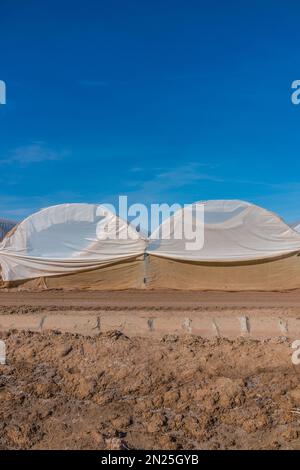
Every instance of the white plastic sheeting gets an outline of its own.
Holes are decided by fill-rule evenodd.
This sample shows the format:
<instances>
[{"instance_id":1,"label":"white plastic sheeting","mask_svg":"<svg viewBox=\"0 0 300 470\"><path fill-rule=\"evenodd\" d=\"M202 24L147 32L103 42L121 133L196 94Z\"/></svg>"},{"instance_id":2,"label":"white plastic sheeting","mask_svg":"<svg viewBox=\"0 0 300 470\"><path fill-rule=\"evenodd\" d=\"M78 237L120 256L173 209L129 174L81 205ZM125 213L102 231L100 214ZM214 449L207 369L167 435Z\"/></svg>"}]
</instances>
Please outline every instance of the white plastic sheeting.
<instances>
[{"instance_id":1,"label":"white plastic sheeting","mask_svg":"<svg viewBox=\"0 0 300 470\"><path fill-rule=\"evenodd\" d=\"M96 268L120 261L133 258L144 253L146 245L146 241L140 237L136 230L125 222L117 217L104 206L89 204L63 204L44 209L30 216L18 225L14 233L4 239L0 245L0 256L1 274L4 281L13 281L54 275L58 275Z\"/></svg>"},{"instance_id":2,"label":"white plastic sheeting","mask_svg":"<svg viewBox=\"0 0 300 470\"><path fill-rule=\"evenodd\" d=\"M290 225L292 229L299 233L300 233L300 223L299 221L295 223Z\"/></svg>"},{"instance_id":3,"label":"white plastic sheeting","mask_svg":"<svg viewBox=\"0 0 300 470\"><path fill-rule=\"evenodd\" d=\"M197 203L192 205L204 208L203 245L198 249L187 249L187 244L192 240L182 239L176 239L174 234L178 219L182 220L182 211L184 216L185 210L191 212L190 208L181 210L168 220L164 221L160 227L151 235L147 252L152 255L178 260L212 262L233 262L271 258L294 252L300 251L300 235L275 214L255 205L237 200L217 200ZM170 223L171 229L171 236L167 239L161 234L163 226ZM194 224L195 220L183 217L185 224ZM193 227L188 227L189 231L193 231ZM195 217L197 217L197 211L194 211Z\"/></svg>"},{"instance_id":4,"label":"white plastic sheeting","mask_svg":"<svg viewBox=\"0 0 300 470\"><path fill-rule=\"evenodd\" d=\"M232 201L210 201L196 203L177 212L169 220L165 220L159 228L153 233L148 241L140 236L136 229L117 217L104 206L88 204L65 204L46 208L32 215L19 224L17 228L0 243L0 256L1 276L4 281L13 281L65 274L95 269L125 260L134 259L146 252L151 255L177 260L196 262L236 262L252 260L262 260L300 251L300 234L288 226L276 215L264 209L246 202L234 200ZM195 232L195 226L202 228L202 233L197 233L198 240L191 240L190 235ZM178 238L178 227L183 223L183 237ZM166 226L171 229L165 231Z\"/></svg>"}]
</instances>

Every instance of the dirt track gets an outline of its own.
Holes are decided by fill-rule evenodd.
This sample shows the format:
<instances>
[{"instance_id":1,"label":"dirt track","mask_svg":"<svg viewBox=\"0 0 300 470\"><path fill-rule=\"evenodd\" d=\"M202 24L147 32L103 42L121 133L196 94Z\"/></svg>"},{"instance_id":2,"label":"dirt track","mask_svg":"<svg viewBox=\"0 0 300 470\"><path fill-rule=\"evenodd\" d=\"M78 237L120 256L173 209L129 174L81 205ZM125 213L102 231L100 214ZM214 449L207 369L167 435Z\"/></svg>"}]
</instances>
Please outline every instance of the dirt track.
<instances>
[{"instance_id":1,"label":"dirt track","mask_svg":"<svg viewBox=\"0 0 300 470\"><path fill-rule=\"evenodd\" d=\"M224 307L232 306L241 307L300 307L300 290L295 290L287 292L203 292L162 290L158 291L140 290L114 291L66 291L54 290L34 292L16 291L10 291L0 290L0 306L21 306L25 305L36 306L76 307L93 308L117 307L128 308L143 308L152 307L163 308L167 307L174 308L195 308L201 306L207 307L211 306Z\"/></svg>"}]
</instances>

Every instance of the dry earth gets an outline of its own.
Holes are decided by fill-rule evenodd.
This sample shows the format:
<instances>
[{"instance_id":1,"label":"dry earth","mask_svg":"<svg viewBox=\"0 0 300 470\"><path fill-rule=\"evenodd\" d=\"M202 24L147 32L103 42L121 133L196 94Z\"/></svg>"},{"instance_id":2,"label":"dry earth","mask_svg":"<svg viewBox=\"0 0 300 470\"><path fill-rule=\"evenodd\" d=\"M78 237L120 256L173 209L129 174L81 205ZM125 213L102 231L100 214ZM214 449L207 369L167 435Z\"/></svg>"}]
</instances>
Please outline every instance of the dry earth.
<instances>
[{"instance_id":1,"label":"dry earth","mask_svg":"<svg viewBox=\"0 0 300 470\"><path fill-rule=\"evenodd\" d=\"M26 332L11 331L0 333L7 345L7 365L0 366L0 449L161 449L300 449L300 366L293 366L291 360L291 341L285 337L261 341L242 338L231 340L218 338L210 340L191 335L166 335L161 338L129 337L117 331L102 333L92 337L51 332ZM171 310L200 308L249 308L267 306L271 308L300 309L300 291L285 293L234 293L128 292L109 293L91 292L72 292L64 293L60 291L33 293L1 291L0 296L0 312L25 314L43 309L59 310L70 309L129 309L142 308Z\"/></svg>"},{"instance_id":2,"label":"dry earth","mask_svg":"<svg viewBox=\"0 0 300 470\"><path fill-rule=\"evenodd\" d=\"M193 336L166 336L159 340L144 338L129 338L117 332L101 334L93 338L67 334L51 333L10 332L1 335L7 345L8 364L0 367L0 448L5 449L108 449L112 448L175 449L300 449L300 415L291 411L300 406L300 370L291 364L291 352L289 340L281 339L260 342L241 338L233 341L222 339L206 340Z\"/></svg>"},{"instance_id":3,"label":"dry earth","mask_svg":"<svg viewBox=\"0 0 300 470\"><path fill-rule=\"evenodd\" d=\"M0 289L0 306L37 306L62 308L60 307L101 308L105 307L126 309L141 308L183 308L181 309L193 308L201 306L206 307L217 307L222 308L230 306L243 307L299 307L300 313L300 290L296 290L280 292L209 292L165 290L134 290L112 291L68 291L58 290L36 291L23 291Z\"/></svg>"}]
</instances>

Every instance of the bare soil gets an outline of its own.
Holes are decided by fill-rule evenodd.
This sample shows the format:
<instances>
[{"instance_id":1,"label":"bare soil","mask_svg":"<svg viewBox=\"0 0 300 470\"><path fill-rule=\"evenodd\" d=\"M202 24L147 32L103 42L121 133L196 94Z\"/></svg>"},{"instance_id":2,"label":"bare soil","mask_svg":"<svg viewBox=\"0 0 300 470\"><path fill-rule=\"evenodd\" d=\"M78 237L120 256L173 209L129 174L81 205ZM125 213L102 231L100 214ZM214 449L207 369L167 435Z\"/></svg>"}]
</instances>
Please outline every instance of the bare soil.
<instances>
[{"instance_id":1,"label":"bare soil","mask_svg":"<svg viewBox=\"0 0 300 470\"><path fill-rule=\"evenodd\" d=\"M290 343L285 337L262 342L240 338L233 341L223 339L207 340L191 335L178 337L170 335L157 340L145 338L129 338L116 331L92 337L55 333L12 332L0 334L6 342L8 363L0 367L0 449L231 449L300 449L300 415L292 411L300 407L300 368L292 365Z\"/></svg>"},{"instance_id":2,"label":"bare soil","mask_svg":"<svg viewBox=\"0 0 300 470\"><path fill-rule=\"evenodd\" d=\"M300 449L300 366L294 366L291 361L291 340L283 337L260 341L242 338L232 339L206 339L191 335L166 335L160 338L129 337L117 331L100 333L92 337L56 332L26 332L11 331L0 333L0 338L5 340L7 349L7 364L0 366L0 449ZM212 308L224 309L283 308L285 312L300 312L300 292L274 293L237 293L158 291L88 292L10 292L0 291L0 314L16 313L21 315L42 310L112 310L111 315L117 310L152 309L174 311L200 308L209 312Z\"/></svg>"},{"instance_id":3,"label":"bare soil","mask_svg":"<svg viewBox=\"0 0 300 470\"><path fill-rule=\"evenodd\" d=\"M68 291L58 290L36 291L25 291L11 290L0 289L0 306L40 306L47 307L51 306L60 307L100 308L102 309L106 307L114 308L118 307L131 309L138 308L193 308L201 306L222 307L234 306L239 307L300 307L300 290L296 290L280 292L220 292L204 291L200 292L194 291L164 290L135 290L113 291Z\"/></svg>"}]
</instances>

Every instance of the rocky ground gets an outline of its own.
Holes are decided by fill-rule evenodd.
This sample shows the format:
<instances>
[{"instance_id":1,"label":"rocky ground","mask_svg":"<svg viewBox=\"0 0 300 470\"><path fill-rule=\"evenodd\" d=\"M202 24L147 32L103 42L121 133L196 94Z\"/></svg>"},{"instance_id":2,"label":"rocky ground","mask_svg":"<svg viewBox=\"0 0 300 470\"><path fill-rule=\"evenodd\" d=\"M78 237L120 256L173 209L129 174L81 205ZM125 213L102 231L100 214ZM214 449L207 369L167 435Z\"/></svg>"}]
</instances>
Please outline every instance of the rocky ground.
<instances>
[{"instance_id":1,"label":"rocky ground","mask_svg":"<svg viewBox=\"0 0 300 470\"><path fill-rule=\"evenodd\" d=\"M293 366L291 360L291 344L286 338L258 341L240 338L233 341L224 339L207 340L194 336L165 336L161 339L141 338L129 338L115 330L92 338L69 334L16 332L0 333L7 345L7 365L0 366L0 449L220 449L300 449L300 366Z\"/></svg>"}]
</instances>

